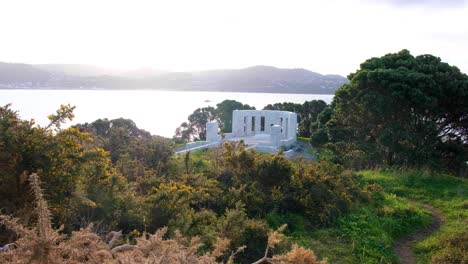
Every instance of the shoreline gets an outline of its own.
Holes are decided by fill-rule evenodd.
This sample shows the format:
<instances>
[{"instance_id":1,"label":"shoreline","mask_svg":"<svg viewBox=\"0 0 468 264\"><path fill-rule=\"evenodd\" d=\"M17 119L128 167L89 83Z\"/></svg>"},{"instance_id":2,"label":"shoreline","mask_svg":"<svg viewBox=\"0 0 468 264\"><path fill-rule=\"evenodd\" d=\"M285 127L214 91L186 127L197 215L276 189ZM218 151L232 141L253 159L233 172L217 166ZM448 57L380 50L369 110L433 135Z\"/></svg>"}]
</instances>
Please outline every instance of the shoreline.
<instances>
[{"instance_id":1,"label":"shoreline","mask_svg":"<svg viewBox=\"0 0 468 264\"><path fill-rule=\"evenodd\" d=\"M174 92L199 92L232 93L256 93L279 94L296 94L319 95L334 95L334 93L315 93L317 92L309 93L303 93L291 91L278 92L276 91L237 91L215 90L217 91L209 90L175 90L165 89L143 88L136 88L132 89L128 88L124 89L106 88L53 88L49 87L31 88L10 88L0 87L0 90L18 90L22 91L26 90L31 91L35 90L40 91L151 91Z\"/></svg>"}]
</instances>

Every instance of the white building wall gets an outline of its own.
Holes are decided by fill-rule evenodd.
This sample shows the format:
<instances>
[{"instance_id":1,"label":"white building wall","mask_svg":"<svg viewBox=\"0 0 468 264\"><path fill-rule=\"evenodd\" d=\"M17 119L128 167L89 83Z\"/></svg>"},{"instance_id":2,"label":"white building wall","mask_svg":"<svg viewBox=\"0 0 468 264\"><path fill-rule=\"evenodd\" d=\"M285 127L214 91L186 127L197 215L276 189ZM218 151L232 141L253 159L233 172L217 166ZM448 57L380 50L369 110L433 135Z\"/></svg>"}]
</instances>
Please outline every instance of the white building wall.
<instances>
[{"instance_id":1,"label":"white building wall","mask_svg":"<svg viewBox=\"0 0 468 264\"><path fill-rule=\"evenodd\" d=\"M232 124L233 128L232 132L235 137L252 136L259 134L271 134L272 125L279 125L281 137L283 139L287 139L291 138L296 139L297 127L297 114L292 112L271 110L233 110L233 122ZM261 118L265 117L265 130L261 132ZM252 131L252 118L255 118L255 123L254 128Z\"/></svg>"},{"instance_id":2,"label":"white building wall","mask_svg":"<svg viewBox=\"0 0 468 264\"><path fill-rule=\"evenodd\" d=\"M284 147L288 148L296 142L297 134L297 114L292 112L271 110L233 110L232 133L226 133L224 139L231 140L239 140L238 138L260 135L254 138L258 141L253 146L259 151L276 153L280 147ZM187 144L187 148L176 153L176 155L192 150L200 148L209 148L219 146L223 140L218 133L219 127L217 122L207 122L207 140L202 142L195 142ZM261 131L261 120L263 116L265 118L264 127L264 131ZM255 124L252 131L252 118L255 118ZM265 138L270 140L263 141L259 140Z\"/></svg>"}]
</instances>

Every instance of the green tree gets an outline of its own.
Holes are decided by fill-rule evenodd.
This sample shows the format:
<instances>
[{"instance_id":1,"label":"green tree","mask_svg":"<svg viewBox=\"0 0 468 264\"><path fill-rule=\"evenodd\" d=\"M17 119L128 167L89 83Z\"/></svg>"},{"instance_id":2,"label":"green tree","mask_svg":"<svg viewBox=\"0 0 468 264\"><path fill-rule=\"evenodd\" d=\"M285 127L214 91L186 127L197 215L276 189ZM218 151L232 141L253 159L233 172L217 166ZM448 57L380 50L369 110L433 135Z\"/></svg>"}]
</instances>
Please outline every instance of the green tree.
<instances>
[{"instance_id":1,"label":"green tree","mask_svg":"<svg viewBox=\"0 0 468 264\"><path fill-rule=\"evenodd\" d=\"M324 111L324 110L327 106L327 104L322 100L314 100L310 101L305 101L302 107L301 120L298 125L298 134L301 136L306 137L310 137L311 133L311 124L317 120L319 114Z\"/></svg>"},{"instance_id":2,"label":"green tree","mask_svg":"<svg viewBox=\"0 0 468 264\"><path fill-rule=\"evenodd\" d=\"M243 104L237 101L233 100L225 100L216 105L215 114L216 114L216 118L220 124L221 131L225 133L231 132L232 130L232 114L234 110L255 110L255 107L250 106L246 104Z\"/></svg>"},{"instance_id":3,"label":"green tree","mask_svg":"<svg viewBox=\"0 0 468 264\"><path fill-rule=\"evenodd\" d=\"M176 129L176 133L175 137L180 139L186 142L188 141L205 140L206 138L206 122L212 121L216 119L216 113L215 108L211 107L206 107L202 108L197 108L188 118L188 123L186 122L182 123L180 127Z\"/></svg>"},{"instance_id":4,"label":"green tree","mask_svg":"<svg viewBox=\"0 0 468 264\"><path fill-rule=\"evenodd\" d=\"M61 106L57 113L50 116L50 124L44 127L38 126L32 121L25 121L20 119L16 112L7 107L0 107L0 197L3 201L2 208L7 212L11 212L27 221L31 218L31 196L27 189L27 174L36 173L42 178L45 194L51 202L51 211L57 224L64 224L71 228L81 225L83 218L87 218L86 221L103 220L110 226L115 226L121 221L121 217L128 211L125 207L129 196L122 187L126 185L125 179L116 171L112 168L108 153L101 148L93 144L93 137L89 134L81 131L75 127L61 129L61 125L73 117L73 107L67 106Z\"/></svg>"},{"instance_id":5,"label":"green tree","mask_svg":"<svg viewBox=\"0 0 468 264\"><path fill-rule=\"evenodd\" d=\"M335 107L333 117L327 124L329 138L335 145L334 152L343 158L347 154L342 151L349 152L355 150L364 154L364 160L368 165L383 164L413 166L447 164L454 166L454 160L459 161L454 169L459 169L467 158L468 124L468 77L457 68L446 63L441 62L440 58L430 55L412 56L409 51L403 50L394 54L388 54L379 58L372 58L362 63L358 71L349 75L350 83L344 85L336 92L334 100ZM350 146L345 148L339 146Z\"/></svg>"},{"instance_id":6,"label":"green tree","mask_svg":"<svg viewBox=\"0 0 468 264\"><path fill-rule=\"evenodd\" d=\"M316 122L318 114L324 110L327 105L324 101L320 100L313 100L311 101L307 101L302 104L293 103L289 102L270 104L264 107L265 110L275 110L295 112L298 116L298 130L297 132L299 137L310 137L311 133L311 124Z\"/></svg>"},{"instance_id":7,"label":"green tree","mask_svg":"<svg viewBox=\"0 0 468 264\"><path fill-rule=\"evenodd\" d=\"M326 126L328 122L331 118L333 113L333 109L332 105L329 105L323 109L318 115L316 121L311 124L310 127L311 136L310 137L310 142L313 147L320 148L322 147L329 141L328 136L328 131L326 128Z\"/></svg>"}]
</instances>

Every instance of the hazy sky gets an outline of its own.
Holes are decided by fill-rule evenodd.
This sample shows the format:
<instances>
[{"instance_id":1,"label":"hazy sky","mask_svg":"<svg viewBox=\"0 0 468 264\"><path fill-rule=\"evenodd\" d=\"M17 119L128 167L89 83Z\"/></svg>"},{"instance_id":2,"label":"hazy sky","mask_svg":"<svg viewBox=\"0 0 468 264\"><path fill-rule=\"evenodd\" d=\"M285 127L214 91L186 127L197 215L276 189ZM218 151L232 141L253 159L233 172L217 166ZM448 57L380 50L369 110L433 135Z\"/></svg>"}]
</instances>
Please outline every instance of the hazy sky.
<instances>
[{"instance_id":1,"label":"hazy sky","mask_svg":"<svg viewBox=\"0 0 468 264\"><path fill-rule=\"evenodd\" d=\"M0 61L32 63L69 63L94 64L107 67L126 68L151 67L157 69L178 71L223 68L238 68L255 65L268 65L291 68L304 68L322 73L335 73L345 75L356 70L365 59L407 48L415 55L428 53L439 56L445 61L460 68L463 72L468 73L468 3L460 0L370 0L363 1L313 0L300 1L248 0L197 0L179 1L175 0L155 1L54 0L0 0Z\"/></svg>"}]
</instances>

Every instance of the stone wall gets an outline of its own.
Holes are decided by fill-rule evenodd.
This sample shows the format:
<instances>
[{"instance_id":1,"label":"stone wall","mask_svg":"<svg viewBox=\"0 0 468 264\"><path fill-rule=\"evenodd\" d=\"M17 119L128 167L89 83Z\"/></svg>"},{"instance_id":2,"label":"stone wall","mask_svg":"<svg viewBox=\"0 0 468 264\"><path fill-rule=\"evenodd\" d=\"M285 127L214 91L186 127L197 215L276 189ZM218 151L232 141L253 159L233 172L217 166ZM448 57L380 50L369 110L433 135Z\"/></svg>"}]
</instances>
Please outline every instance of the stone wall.
<instances>
[{"instance_id":1,"label":"stone wall","mask_svg":"<svg viewBox=\"0 0 468 264\"><path fill-rule=\"evenodd\" d=\"M292 139L296 140L297 126L297 114L292 112L271 110L233 110L232 132L235 137L241 137L252 136L258 134L268 134L272 135L272 130L275 131L274 126L279 126L280 130L280 140L288 139Z\"/></svg>"}]
</instances>

